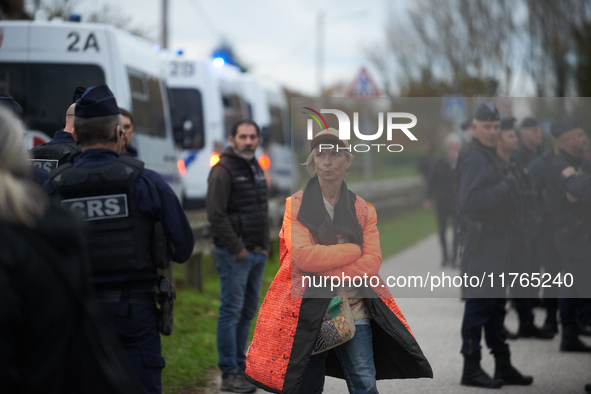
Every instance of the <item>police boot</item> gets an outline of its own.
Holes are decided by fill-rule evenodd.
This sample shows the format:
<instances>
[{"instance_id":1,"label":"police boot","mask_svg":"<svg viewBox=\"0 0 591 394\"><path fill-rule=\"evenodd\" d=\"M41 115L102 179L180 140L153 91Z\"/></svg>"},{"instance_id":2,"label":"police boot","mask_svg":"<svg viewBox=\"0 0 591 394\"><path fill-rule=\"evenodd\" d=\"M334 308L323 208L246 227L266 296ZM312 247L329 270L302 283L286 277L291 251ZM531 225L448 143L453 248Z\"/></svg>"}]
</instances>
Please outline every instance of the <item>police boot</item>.
<instances>
[{"instance_id":1,"label":"police boot","mask_svg":"<svg viewBox=\"0 0 591 394\"><path fill-rule=\"evenodd\" d=\"M553 332L540 329L534 325L534 323L530 321L521 321L519 327L517 337L526 338L551 339L556 335Z\"/></svg>"},{"instance_id":2,"label":"police boot","mask_svg":"<svg viewBox=\"0 0 591 394\"><path fill-rule=\"evenodd\" d=\"M587 394L591 394L591 382L590 384L586 384L585 387L585 389Z\"/></svg>"},{"instance_id":3,"label":"police boot","mask_svg":"<svg viewBox=\"0 0 591 394\"><path fill-rule=\"evenodd\" d=\"M578 328L576 324L569 324L567 325L563 325L562 338L560 346L560 351L569 352L591 352L591 347L582 342L578 337L579 332Z\"/></svg>"},{"instance_id":4,"label":"police boot","mask_svg":"<svg viewBox=\"0 0 591 394\"><path fill-rule=\"evenodd\" d=\"M510 352L500 355L495 355L495 372L494 379L501 379L504 385L530 385L533 381L533 376L523 375L515 368L511 365L510 358Z\"/></svg>"},{"instance_id":5,"label":"police boot","mask_svg":"<svg viewBox=\"0 0 591 394\"><path fill-rule=\"evenodd\" d=\"M480 367L480 354L476 355L464 355L464 363L463 372L461 380L461 385L489 388L500 388L504 382L499 379L493 379Z\"/></svg>"},{"instance_id":6,"label":"police boot","mask_svg":"<svg viewBox=\"0 0 591 394\"><path fill-rule=\"evenodd\" d=\"M554 333L554 334L558 333L558 324L556 316L557 310L557 309L552 307L548 307L547 310L547 315L544 323L542 327L541 328L542 331Z\"/></svg>"}]
</instances>

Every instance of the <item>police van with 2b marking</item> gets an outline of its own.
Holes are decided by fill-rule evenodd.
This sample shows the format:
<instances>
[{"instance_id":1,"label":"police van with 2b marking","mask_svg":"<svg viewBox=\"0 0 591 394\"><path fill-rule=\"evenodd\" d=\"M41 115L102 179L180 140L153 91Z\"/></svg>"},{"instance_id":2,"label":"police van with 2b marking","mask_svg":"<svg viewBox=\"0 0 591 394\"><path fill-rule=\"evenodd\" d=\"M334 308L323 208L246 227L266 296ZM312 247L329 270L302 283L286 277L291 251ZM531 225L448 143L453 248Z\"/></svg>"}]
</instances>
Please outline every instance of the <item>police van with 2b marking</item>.
<instances>
[{"instance_id":1,"label":"police van with 2b marking","mask_svg":"<svg viewBox=\"0 0 591 394\"><path fill-rule=\"evenodd\" d=\"M60 122L70 104L74 90L78 86L93 86L107 84L114 94L120 107L130 110L134 115L134 144L138 151L138 159L144 161L146 167L156 171L167 181L179 198L182 194L182 182L178 166L179 158L173 140L167 96L165 86L160 77L161 73L159 58L150 43L129 33L108 25L55 21L1 21L0 27L3 31L3 39L0 45L0 94L13 97L24 108L23 121L32 135L44 134L49 138L64 126ZM38 138L35 142L44 142Z\"/></svg>"},{"instance_id":2,"label":"police van with 2b marking","mask_svg":"<svg viewBox=\"0 0 591 394\"><path fill-rule=\"evenodd\" d=\"M225 144L224 119L223 104L219 85L214 68L210 61L163 54L162 59L163 72L166 77L171 111L174 137L177 147L181 150L186 173L183 177L184 188L183 205L187 208L203 208L207 189L207 175L211 166L219 161L219 156Z\"/></svg>"},{"instance_id":3,"label":"police van with 2b marking","mask_svg":"<svg viewBox=\"0 0 591 394\"><path fill-rule=\"evenodd\" d=\"M262 143L257 153L259 163L265 172L270 187L271 195L289 195L291 184L291 165L290 138L287 127L287 105L285 97L280 87L253 75L241 73L237 67L227 64L215 66L209 59L201 59L168 54L163 54L163 71L167 81L175 141L182 151L187 174L183 177L184 185L184 196L183 203L186 208L199 208L203 207L207 190L207 175L211 167L216 164L223 149L227 145L231 127L238 119L252 119L261 127Z\"/></svg>"}]
</instances>

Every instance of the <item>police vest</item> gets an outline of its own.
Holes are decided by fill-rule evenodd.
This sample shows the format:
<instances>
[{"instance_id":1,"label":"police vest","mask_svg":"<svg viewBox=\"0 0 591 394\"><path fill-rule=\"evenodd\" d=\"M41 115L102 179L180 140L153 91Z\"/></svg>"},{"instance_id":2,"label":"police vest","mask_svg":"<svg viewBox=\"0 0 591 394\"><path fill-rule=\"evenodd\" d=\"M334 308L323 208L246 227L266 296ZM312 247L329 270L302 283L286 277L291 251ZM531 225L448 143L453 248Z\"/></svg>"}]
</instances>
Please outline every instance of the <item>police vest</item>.
<instances>
[{"instance_id":1,"label":"police vest","mask_svg":"<svg viewBox=\"0 0 591 394\"><path fill-rule=\"evenodd\" d=\"M58 144L45 144L34 147L30 151L34 157L31 161L33 165L40 168L48 173L49 173L57 168L61 165L72 162L73 158L77 155L81 153L81 147L75 143L62 143Z\"/></svg>"},{"instance_id":2,"label":"police vest","mask_svg":"<svg viewBox=\"0 0 591 394\"><path fill-rule=\"evenodd\" d=\"M137 179L144 165L141 161L122 155L115 161L106 166L98 168L76 168L67 163L51 174L50 180L60 196L62 206L81 215L90 225L89 243L88 248L93 274L105 274L135 271L152 271L156 268L153 259L151 245L153 237L155 222L137 209L135 202L135 188Z\"/></svg>"},{"instance_id":3,"label":"police vest","mask_svg":"<svg viewBox=\"0 0 591 394\"><path fill-rule=\"evenodd\" d=\"M258 246L264 247L267 238L268 224L267 184L263 171L256 160L250 164L242 158L226 155L222 155L218 164L225 168L230 174L232 184L230 196L227 207L229 219L234 230L248 250ZM214 243L220 244L214 236Z\"/></svg>"}]
</instances>

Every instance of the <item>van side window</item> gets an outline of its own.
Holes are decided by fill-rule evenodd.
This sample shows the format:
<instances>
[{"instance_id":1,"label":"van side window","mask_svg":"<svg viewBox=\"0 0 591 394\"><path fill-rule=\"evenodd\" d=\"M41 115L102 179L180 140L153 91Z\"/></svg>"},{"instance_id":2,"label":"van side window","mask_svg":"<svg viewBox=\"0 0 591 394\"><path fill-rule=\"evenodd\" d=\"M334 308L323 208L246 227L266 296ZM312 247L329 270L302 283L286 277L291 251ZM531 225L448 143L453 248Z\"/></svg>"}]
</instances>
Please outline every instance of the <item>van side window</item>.
<instances>
[{"instance_id":1,"label":"van side window","mask_svg":"<svg viewBox=\"0 0 591 394\"><path fill-rule=\"evenodd\" d=\"M171 112L174 138L177 145L184 149L203 149L205 140L202 94L198 89L180 88L168 88L169 97L169 101Z\"/></svg>"},{"instance_id":2,"label":"van side window","mask_svg":"<svg viewBox=\"0 0 591 394\"><path fill-rule=\"evenodd\" d=\"M270 109L271 123L269 127L269 136L270 142L272 142L283 145L287 143L288 146L291 142L289 138L286 139L284 135L283 112L280 107L275 106L271 106Z\"/></svg>"},{"instance_id":3,"label":"van side window","mask_svg":"<svg viewBox=\"0 0 591 394\"><path fill-rule=\"evenodd\" d=\"M166 132L164 108L161 85L161 81L156 77L133 69L128 67L128 72L132 103L132 112L134 115L134 127L136 133L162 138L166 138Z\"/></svg>"},{"instance_id":4,"label":"van side window","mask_svg":"<svg viewBox=\"0 0 591 394\"><path fill-rule=\"evenodd\" d=\"M230 130L234 123L246 117L242 110L243 102L239 95L233 94L228 95L222 95L222 101L224 108L224 113L225 135L227 138L230 134Z\"/></svg>"},{"instance_id":5,"label":"van side window","mask_svg":"<svg viewBox=\"0 0 591 394\"><path fill-rule=\"evenodd\" d=\"M105 83L105 75L103 70L100 66L88 64L34 63L7 63L0 63L0 94L13 97L23 108L23 120L28 129L42 131L52 138L56 130L61 130L63 125L60 121L71 103L73 90L77 86L97 86Z\"/></svg>"}]
</instances>

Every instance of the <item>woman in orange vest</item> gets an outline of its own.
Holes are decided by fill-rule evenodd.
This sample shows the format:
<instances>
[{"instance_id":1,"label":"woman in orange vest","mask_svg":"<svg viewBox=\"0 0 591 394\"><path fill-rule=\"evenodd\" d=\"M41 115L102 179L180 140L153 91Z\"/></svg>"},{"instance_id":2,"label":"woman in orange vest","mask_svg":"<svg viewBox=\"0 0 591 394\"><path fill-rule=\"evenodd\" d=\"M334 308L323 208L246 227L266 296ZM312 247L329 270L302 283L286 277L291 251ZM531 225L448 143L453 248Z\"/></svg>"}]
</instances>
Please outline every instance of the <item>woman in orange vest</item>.
<instances>
[{"instance_id":1,"label":"woman in orange vest","mask_svg":"<svg viewBox=\"0 0 591 394\"><path fill-rule=\"evenodd\" d=\"M382 261L375 208L347 189L343 176L353 161L346 141L339 139L337 129L327 129L318 133L311 142L311 152L306 164L314 175L305 188L287 199L283 226L280 233L280 248L281 266L271 285L260 310L253 340L247 355L246 376L256 385L268 391L280 393L322 393L325 375L346 379L351 393L377 393L376 380L383 379L432 377L432 370L415 339L404 317L378 273ZM355 333L352 339L332 349L313 355L324 316L336 286L346 294L355 326Z\"/></svg>"}]
</instances>

